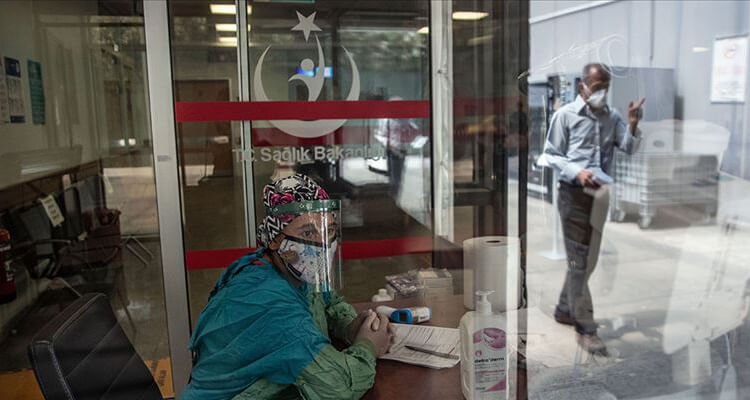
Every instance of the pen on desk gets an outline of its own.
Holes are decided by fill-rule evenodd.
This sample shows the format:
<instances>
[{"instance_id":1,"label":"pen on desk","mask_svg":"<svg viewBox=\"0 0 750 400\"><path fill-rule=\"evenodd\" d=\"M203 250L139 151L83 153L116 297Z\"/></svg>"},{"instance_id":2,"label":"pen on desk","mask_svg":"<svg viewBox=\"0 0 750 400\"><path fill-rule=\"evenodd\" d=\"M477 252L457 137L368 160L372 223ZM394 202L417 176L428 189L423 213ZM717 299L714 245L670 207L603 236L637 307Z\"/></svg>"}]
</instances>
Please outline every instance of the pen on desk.
<instances>
[{"instance_id":1,"label":"pen on desk","mask_svg":"<svg viewBox=\"0 0 750 400\"><path fill-rule=\"evenodd\" d=\"M439 352L431 350L421 348L408 345L403 346L410 350L420 352L427 354L450 359L458 360L459 356L447 353Z\"/></svg>"}]
</instances>

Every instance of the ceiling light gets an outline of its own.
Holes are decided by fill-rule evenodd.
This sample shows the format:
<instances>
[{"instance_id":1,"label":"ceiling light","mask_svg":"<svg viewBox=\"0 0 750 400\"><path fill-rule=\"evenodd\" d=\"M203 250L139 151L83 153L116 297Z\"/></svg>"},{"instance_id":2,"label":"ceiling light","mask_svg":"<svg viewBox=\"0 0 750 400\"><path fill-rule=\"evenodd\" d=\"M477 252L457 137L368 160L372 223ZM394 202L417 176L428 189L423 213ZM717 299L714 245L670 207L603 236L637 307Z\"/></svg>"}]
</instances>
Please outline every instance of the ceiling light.
<instances>
[{"instance_id":1,"label":"ceiling light","mask_svg":"<svg viewBox=\"0 0 750 400\"><path fill-rule=\"evenodd\" d=\"M456 20L473 21L482 19L488 16L488 13L484 12L466 11L457 11L452 14L453 19Z\"/></svg>"},{"instance_id":2,"label":"ceiling light","mask_svg":"<svg viewBox=\"0 0 750 400\"><path fill-rule=\"evenodd\" d=\"M706 47L693 47L692 50L695 53L700 53L709 51L710 50Z\"/></svg>"},{"instance_id":3,"label":"ceiling light","mask_svg":"<svg viewBox=\"0 0 750 400\"><path fill-rule=\"evenodd\" d=\"M212 14L228 15L232 15L236 14L236 6L233 4L210 4L210 10ZM252 6L248 4L247 9L247 14L250 15L252 14Z\"/></svg>"},{"instance_id":4,"label":"ceiling light","mask_svg":"<svg viewBox=\"0 0 750 400\"><path fill-rule=\"evenodd\" d=\"M219 37L218 40L221 43L228 44L237 45L237 37L233 36L228 36L224 37Z\"/></svg>"},{"instance_id":5,"label":"ceiling light","mask_svg":"<svg viewBox=\"0 0 750 400\"><path fill-rule=\"evenodd\" d=\"M235 14L236 12L236 8L234 4L210 4L210 10L212 14L221 14L226 15Z\"/></svg>"},{"instance_id":6,"label":"ceiling light","mask_svg":"<svg viewBox=\"0 0 750 400\"><path fill-rule=\"evenodd\" d=\"M492 34L476 37L471 38L467 40L467 44L470 46L474 46L479 45L492 41L492 40L494 36Z\"/></svg>"},{"instance_id":7,"label":"ceiling light","mask_svg":"<svg viewBox=\"0 0 750 400\"><path fill-rule=\"evenodd\" d=\"M419 34L429 34L429 27L427 26L425 26L416 31Z\"/></svg>"},{"instance_id":8,"label":"ceiling light","mask_svg":"<svg viewBox=\"0 0 750 400\"><path fill-rule=\"evenodd\" d=\"M219 32L236 32L237 28L236 24L228 23L217 23L216 25L215 23L216 31Z\"/></svg>"}]
</instances>

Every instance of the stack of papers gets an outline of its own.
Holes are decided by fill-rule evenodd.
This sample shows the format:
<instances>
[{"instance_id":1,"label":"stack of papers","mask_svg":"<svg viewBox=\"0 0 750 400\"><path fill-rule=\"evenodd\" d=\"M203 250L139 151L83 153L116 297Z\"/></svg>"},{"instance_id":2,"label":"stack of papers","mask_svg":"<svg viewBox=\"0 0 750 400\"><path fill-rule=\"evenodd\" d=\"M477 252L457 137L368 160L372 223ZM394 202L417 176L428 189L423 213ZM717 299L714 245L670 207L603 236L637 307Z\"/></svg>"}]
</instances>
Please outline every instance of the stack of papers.
<instances>
[{"instance_id":1,"label":"stack of papers","mask_svg":"<svg viewBox=\"0 0 750 400\"><path fill-rule=\"evenodd\" d=\"M459 361L459 348L460 338L458 329L429 326L398 324L392 324L395 331L395 341L389 352L380 358L415 365L438 369L454 367Z\"/></svg>"}]
</instances>

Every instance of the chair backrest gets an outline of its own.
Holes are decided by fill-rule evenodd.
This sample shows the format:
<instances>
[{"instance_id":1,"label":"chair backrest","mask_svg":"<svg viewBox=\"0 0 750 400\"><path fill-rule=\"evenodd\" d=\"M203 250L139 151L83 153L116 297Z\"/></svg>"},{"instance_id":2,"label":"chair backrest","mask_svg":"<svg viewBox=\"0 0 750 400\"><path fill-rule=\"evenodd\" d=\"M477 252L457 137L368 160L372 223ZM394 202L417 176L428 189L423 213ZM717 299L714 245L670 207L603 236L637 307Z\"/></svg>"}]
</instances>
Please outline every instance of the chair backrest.
<instances>
[{"instance_id":1,"label":"chair backrest","mask_svg":"<svg viewBox=\"0 0 750 400\"><path fill-rule=\"evenodd\" d=\"M75 301L46 325L35 335L29 348L29 354L36 378L46 399L101 399L106 400L123 399L162 399L159 389L146 366L135 350L117 321L106 296L92 293L83 296Z\"/></svg>"},{"instance_id":2,"label":"chair backrest","mask_svg":"<svg viewBox=\"0 0 750 400\"><path fill-rule=\"evenodd\" d=\"M75 186L77 188L80 204L81 211L84 212L92 211L96 208L102 208L106 207L106 202L104 196L102 181L101 177L97 175L88 177L81 181L76 183Z\"/></svg>"},{"instance_id":3,"label":"chair backrest","mask_svg":"<svg viewBox=\"0 0 750 400\"><path fill-rule=\"evenodd\" d=\"M66 238L73 239L79 238L84 232L84 225L80 200L79 188L74 186L65 190L61 195L63 212L65 219L63 229Z\"/></svg>"},{"instance_id":4,"label":"chair backrest","mask_svg":"<svg viewBox=\"0 0 750 400\"><path fill-rule=\"evenodd\" d=\"M18 215L21 223L31 241L43 241L52 239L52 225L43 207L40 203L37 203L27 208L20 210ZM54 253L54 246L50 243L36 245L37 252L41 254L50 254Z\"/></svg>"}]
</instances>

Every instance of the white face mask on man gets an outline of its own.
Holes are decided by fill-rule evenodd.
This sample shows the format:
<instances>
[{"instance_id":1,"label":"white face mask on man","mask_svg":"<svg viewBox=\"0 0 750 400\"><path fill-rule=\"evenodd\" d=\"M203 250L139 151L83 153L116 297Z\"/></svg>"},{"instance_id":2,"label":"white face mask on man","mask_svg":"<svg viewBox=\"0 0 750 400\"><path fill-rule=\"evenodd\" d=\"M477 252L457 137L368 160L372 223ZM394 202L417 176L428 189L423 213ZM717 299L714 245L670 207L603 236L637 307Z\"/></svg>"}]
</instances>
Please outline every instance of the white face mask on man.
<instances>
[{"instance_id":1,"label":"white face mask on man","mask_svg":"<svg viewBox=\"0 0 750 400\"><path fill-rule=\"evenodd\" d=\"M586 99L587 104L593 108L598 109L602 108L607 105L607 89L601 89L594 92L589 95L587 101ZM585 86L587 90L591 90L586 86Z\"/></svg>"}]
</instances>

